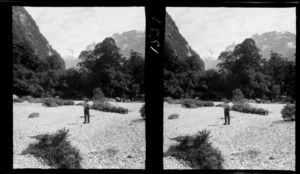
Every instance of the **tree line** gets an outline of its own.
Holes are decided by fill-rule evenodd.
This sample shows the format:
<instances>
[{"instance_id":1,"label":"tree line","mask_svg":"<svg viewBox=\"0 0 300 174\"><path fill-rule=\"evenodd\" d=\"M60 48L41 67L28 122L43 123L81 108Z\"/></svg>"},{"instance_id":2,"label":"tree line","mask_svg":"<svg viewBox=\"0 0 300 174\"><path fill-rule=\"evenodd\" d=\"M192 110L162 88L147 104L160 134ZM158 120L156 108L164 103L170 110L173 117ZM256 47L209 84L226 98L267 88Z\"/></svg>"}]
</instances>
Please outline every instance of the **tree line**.
<instances>
[{"instance_id":1,"label":"tree line","mask_svg":"<svg viewBox=\"0 0 300 174\"><path fill-rule=\"evenodd\" d=\"M65 69L60 62L55 59L55 55L50 56L43 60L28 46L25 44L15 44L13 48L13 85L14 93L21 96L28 95L36 97L49 97L60 96L61 98L76 99L82 99L83 97L87 97L91 98L95 89L103 91L104 97L120 97L133 100L142 98L144 93L144 59L141 54L133 51L131 51L130 57L127 59L120 54L120 50L116 45L115 41L111 38L106 38L102 42L97 44L94 50L90 51L82 51L79 57L81 61L79 64L79 71L73 68L69 69Z\"/></svg>"},{"instance_id":2,"label":"tree line","mask_svg":"<svg viewBox=\"0 0 300 174\"><path fill-rule=\"evenodd\" d=\"M144 69L145 63L143 55L132 50L128 59L124 57L120 54L120 50L112 38L106 38L100 43L96 44L94 50L86 51L82 51L79 57L79 70L71 68L66 70L64 66L64 62L58 59L56 53L43 60L25 43L13 44L13 86L14 94L22 96L29 95L36 97L49 97L60 96L61 98L76 99L81 99L84 97L92 98L94 89L101 90L106 98L120 97L135 100L141 98L144 94ZM205 71L199 56L190 55L185 58L180 58L167 42L165 43L164 64L164 95L173 98L197 98L205 100L220 100L223 98L231 98L233 89L240 89L246 98L267 98L272 101L278 95L285 95L295 98L295 61L288 61L279 54L274 52L270 52L271 58L267 60L261 56L260 51L256 46L254 40L250 39L246 39L235 47L233 51L222 52L218 59L222 61L218 65L219 71L211 69Z\"/></svg>"},{"instance_id":3,"label":"tree line","mask_svg":"<svg viewBox=\"0 0 300 174\"><path fill-rule=\"evenodd\" d=\"M166 43L165 48L165 56L164 54L165 64L164 79L165 96L169 96L173 98L197 98L208 100L220 100L223 98L231 98L233 89L240 89L245 97L254 99L259 98L269 99L272 102L277 95L286 95L295 99L295 61L289 61L280 54L273 52L270 53L271 57L268 61L260 55L260 50L256 47L254 39L246 39L240 44L236 45L233 51L222 52L218 59L222 61L218 65L219 71L212 69L201 71L199 67L201 65L192 57L187 57L186 59L180 60L173 50L170 49Z\"/></svg>"}]
</instances>

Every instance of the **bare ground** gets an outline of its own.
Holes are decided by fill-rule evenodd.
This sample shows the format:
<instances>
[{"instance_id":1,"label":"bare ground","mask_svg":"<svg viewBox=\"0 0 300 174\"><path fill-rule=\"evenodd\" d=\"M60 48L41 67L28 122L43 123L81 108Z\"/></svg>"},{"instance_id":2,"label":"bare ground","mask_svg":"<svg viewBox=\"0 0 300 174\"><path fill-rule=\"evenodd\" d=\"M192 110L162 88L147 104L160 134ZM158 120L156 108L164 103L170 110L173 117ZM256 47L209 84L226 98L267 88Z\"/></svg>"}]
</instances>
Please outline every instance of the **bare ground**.
<instances>
[{"instance_id":1,"label":"bare ground","mask_svg":"<svg viewBox=\"0 0 300 174\"><path fill-rule=\"evenodd\" d=\"M83 110L82 106L64 106L51 108L45 107L40 104L14 103L13 108L13 168L51 168L41 159L37 159L30 154L24 155L20 154L27 148L30 143L34 143L38 141L35 137L42 134L55 132L61 128L66 128L70 129L69 135L68 139L72 145L78 148L83 159L81 163L82 168L87 169L105 169L109 168L118 169L145 169L145 122L141 118L139 110L143 103L112 103L118 106L124 107L129 110L128 114L122 114L103 112L94 110L90 110L91 119L89 124L83 124ZM28 118L28 115L33 112L37 112L41 115L37 118Z\"/></svg>"},{"instance_id":2,"label":"bare ground","mask_svg":"<svg viewBox=\"0 0 300 174\"><path fill-rule=\"evenodd\" d=\"M63 127L70 129L70 135L69 139L72 145L78 148L83 159L82 163L82 167L88 169L120 168L125 169L145 169L145 122L141 119L139 110L143 103L113 103L119 106L130 109L128 114L121 114L102 112L94 110L90 110L91 120L91 124L82 124L84 120L82 106L66 106L50 108L35 104L15 103L13 109L13 168L50 168L43 160L37 159L31 155L20 155L27 148L29 144L37 142L35 136L47 133L52 133ZM279 111L283 108L284 104L257 104L257 107L265 108L269 111L269 115L265 116L252 114L247 114L231 111L231 125L223 125L224 121L223 108L219 107L207 107L191 109L187 109L183 108L179 105L171 105L164 103L164 153L168 150L170 146L179 143L173 139L179 136L194 134L201 130L206 129L211 130L211 136L210 140L215 148L220 149L225 160L224 169L255 169L278 170L291 170L295 171L295 122L284 122ZM170 156L164 157L164 169L192 169L185 162L176 159ZM179 114L179 119L171 120L166 118L173 113ZM28 115L33 112L37 112L41 115L37 118L28 118Z\"/></svg>"},{"instance_id":3,"label":"bare ground","mask_svg":"<svg viewBox=\"0 0 300 174\"><path fill-rule=\"evenodd\" d=\"M231 121L230 125L224 125L224 112L222 107L207 107L191 109L187 109L183 108L179 105L170 105L166 103L164 105L164 153L168 151L169 147L178 143L174 138L181 136L194 134L201 130L206 129L211 130L211 136L210 141L212 145L220 150L225 160L223 167L226 169L252 169L275 170L291 170L295 171L295 122L287 122L283 121L280 112L284 105L282 104L256 104L256 106L269 110L269 115L265 116L261 115L240 113L234 111L230 111ZM171 156L166 156L164 159L164 169L192 169L183 161L177 160ZM168 120L167 117L175 113L179 114L179 119L173 120Z\"/></svg>"}]
</instances>

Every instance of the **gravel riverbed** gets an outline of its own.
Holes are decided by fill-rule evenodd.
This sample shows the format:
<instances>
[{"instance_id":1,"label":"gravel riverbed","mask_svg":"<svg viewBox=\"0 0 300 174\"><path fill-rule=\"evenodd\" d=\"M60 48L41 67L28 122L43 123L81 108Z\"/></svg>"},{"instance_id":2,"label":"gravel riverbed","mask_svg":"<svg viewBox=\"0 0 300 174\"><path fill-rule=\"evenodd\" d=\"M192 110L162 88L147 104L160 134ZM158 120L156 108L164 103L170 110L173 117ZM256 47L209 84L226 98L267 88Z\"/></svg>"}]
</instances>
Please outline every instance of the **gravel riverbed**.
<instances>
[{"instance_id":1,"label":"gravel riverbed","mask_svg":"<svg viewBox=\"0 0 300 174\"><path fill-rule=\"evenodd\" d=\"M83 110L82 106L64 106L51 108L42 106L41 104L30 104L25 102L23 103L14 103L13 108L13 168L52 168L42 161L42 159L38 159L29 154L23 156L22 153L28 147L30 143L34 143L38 141L33 137L47 133L53 133L62 128L66 128L70 130L68 139L72 145L78 149L83 159L81 163L82 168L87 169L145 169L145 121L141 119L139 111L143 103L111 103L114 105L126 108L129 110L128 114L121 114L97 111L98 110L90 110L90 124L83 124ZM40 117L34 118L28 118L28 114L38 112Z\"/></svg>"}]
</instances>

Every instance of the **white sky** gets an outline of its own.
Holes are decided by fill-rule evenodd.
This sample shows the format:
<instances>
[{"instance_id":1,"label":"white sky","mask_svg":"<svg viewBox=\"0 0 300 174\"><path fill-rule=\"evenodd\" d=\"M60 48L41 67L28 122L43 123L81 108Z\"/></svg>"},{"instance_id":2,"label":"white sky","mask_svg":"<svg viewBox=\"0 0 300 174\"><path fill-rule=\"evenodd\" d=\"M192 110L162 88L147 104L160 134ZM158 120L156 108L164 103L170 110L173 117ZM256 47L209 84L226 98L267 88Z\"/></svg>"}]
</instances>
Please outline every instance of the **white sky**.
<instances>
[{"instance_id":1,"label":"white sky","mask_svg":"<svg viewBox=\"0 0 300 174\"><path fill-rule=\"evenodd\" d=\"M276 31L281 32L288 31L296 34L296 8L226 8L222 7L212 8L205 8L175 7L166 9L176 24L179 29L179 31L195 51L202 57L209 56L209 49L215 53L211 56L216 59L217 59L220 53L225 50L226 47L234 42L237 44L257 33L257 34L261 34L265 32Z\"/></svg>"},{"instance_id":2,"label":"white sky","mask_svg":"<svg viewBox=\"0 0 300 174\"><path fill-rule=\"evenodd\" d=\"M69 48L74 51L73 55L77 58L81 51L82 51L90 44L94 42L98 43L102 41L107 37L111 37L115 33L120 33L131 30L145 31L145 11L143 7L25 7L25 8L35 21L39 28L41 33L43 34L55 50L59 52L62 56L70 54Z\"/></svg>"}]
</instances>

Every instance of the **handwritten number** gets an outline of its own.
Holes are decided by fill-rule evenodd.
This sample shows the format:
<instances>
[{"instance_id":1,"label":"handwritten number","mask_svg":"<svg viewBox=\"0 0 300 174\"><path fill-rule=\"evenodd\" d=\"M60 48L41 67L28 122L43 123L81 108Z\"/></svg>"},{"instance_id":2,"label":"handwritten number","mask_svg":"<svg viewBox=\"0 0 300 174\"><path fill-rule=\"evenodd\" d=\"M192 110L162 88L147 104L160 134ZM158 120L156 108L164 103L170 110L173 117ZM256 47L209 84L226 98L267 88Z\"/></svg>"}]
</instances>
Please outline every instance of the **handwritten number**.
<instances>
[{"instance_id":1,"label":"handwritten number","mask_svg":"<svg viewBox=\"0 0 300 174\"><path fill-rule=\"evenodd\" d=\"M158 54L159 53L156 49L160 47L160 44L158 40L157 41L157 37L161 34L160 33L158 29L153 27L153 28L150 29L150 33L149 35L151 43L151 44L150 48L156 53ZM154 24L155 22L159 24L162 23L159 20L154 17L152 17L152 23ZM152 34L157 33L154 35ZM152 44L157 43L154 45Z\"/></svg>"},{"instance_id":2,"label":"handwritten number","mask_svg":"<svg viewBox=\"0 0 300 174\"><path fill-rule=\"evenodd\" d=\"M161 22L157 19L154 17L152 17L152 21L154 21L154 20L160 24Z\"/></svg>"},{"instance_id":3,"label":"handwritten number","mask_svg":"<svg viewBox=\"0 0 300 174\"><path fill-rule=\"evenodd\" d=\"M161 46L160 45L158 40L153 40L155 41L151 41L151 43L157 43L156 46L157 47Z\"/></svg>"}]
</instances>

